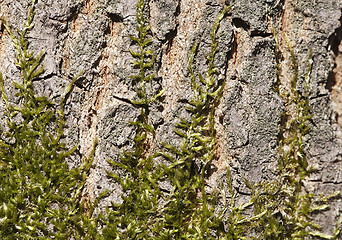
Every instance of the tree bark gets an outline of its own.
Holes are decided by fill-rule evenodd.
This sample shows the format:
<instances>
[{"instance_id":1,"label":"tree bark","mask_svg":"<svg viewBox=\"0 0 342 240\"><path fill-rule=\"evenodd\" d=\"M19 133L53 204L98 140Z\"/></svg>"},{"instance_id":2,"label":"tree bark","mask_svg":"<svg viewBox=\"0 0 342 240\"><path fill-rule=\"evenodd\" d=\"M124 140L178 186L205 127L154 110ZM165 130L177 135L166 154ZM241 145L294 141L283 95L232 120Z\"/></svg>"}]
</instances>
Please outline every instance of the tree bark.
<instances>
[{"instance_id":1,"label":"tree bark","mask_svg":"<svg viewBox=\"0 0 342 240\"><path fill-rule=\"evenodd\" d=\"M291 63L290 46L298 59L299 91L303 93L305 76L309 60L309 52L312 48L312 67L309 85L309 101L312 117L308 134L304 138L308 162L318 170L306 180L306 187L317 193L328 194L342 189L342 53L341 0L235 0L229 13L222 21L217 34L219 51L214 61L219 71L219 81L226 82L222 98L216 110L215 125L217 144L217 154L208 177L208 185L214 189L226 178L227 163L232 172L233 186L242 200L251 193L244 183L244 178L254 183L274 178L273 170L277 167L279 156L280 127L283 119L282 114L286 108L286 102L275 89L276 84L288 85L294 73ZM131 63L133 59L128 49L134 48L130 36L136 35L136 0L42 0L37 3L34 29L30 34L30 46L36 52L45 51L44 65L45 71L44 76L34 83L37 91L57 101L72 78L82 71L82 77L78 80L66 106L67 127L66 133L68 145L80 144L77 154L70 162L70 166L75 166L91 152L94 139L98 140L94 163L88 178L84 196L92 200L106 189L110 189L110 196L101 201L100 209L112 202L120 202L121 188L107 177L106 170L111 170L107 158L117 161L123 150L132 149L135 129L128 121L134 121L140 113L130 102L136 95L130 76L136 71ZM193 95L191 88L188 64L191 49L196 42L199 46L194 63L196 73L207 71L207 56L210 49L210 32L218 14L226 3L222 0L145 0L146 16L151 27L156 63L153 69L158 79L147 89L152 91L160 87L165 90L161 103L151 106L150 119L156 130L148 151L152 152L163 149L162 142L179 145L181 140L173 130L180 117L188 118L189 114L184 107ZM15 52L8 33L1 26L0 51L0 70L7 76L6 80L18 79L18 71L13 61ZM22 27L30 1L22 0L0 0L0 15L15 27ZM317 219L323 226L323 232L330 233L337 218L342 211L341 198L332 200L329 211L317 215ZM282 54L278 60L275 52L276 40ZM277 60L282 71L277 74ZM14 93L8 83L7 88ZM0 123L3 117L0 110Z\"/></svg>"}]
</instances>

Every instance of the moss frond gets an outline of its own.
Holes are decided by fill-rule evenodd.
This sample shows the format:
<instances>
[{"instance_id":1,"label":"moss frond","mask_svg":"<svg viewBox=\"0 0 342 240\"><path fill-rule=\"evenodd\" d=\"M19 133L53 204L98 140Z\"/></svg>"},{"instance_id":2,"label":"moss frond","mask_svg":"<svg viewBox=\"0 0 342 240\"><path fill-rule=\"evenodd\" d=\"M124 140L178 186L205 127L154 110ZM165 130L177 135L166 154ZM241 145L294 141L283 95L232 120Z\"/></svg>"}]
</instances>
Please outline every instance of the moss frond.
<instances>
[{"instance_id":1,"label":"moss frond","mask_svg":"<svg viewBox=\"0 0 342 240\"><path fill-rule=\"evenodd\" d=\"M190 120L181 119L177 126L176 133L184 139L180 149L166 144L163 145L172 153L167 155L166 159L170 162L166 173L168 178L174 187L172 194L169 199L174 199L173 204L164 210L166 215L170 215L169 228L176 230L173 238L200 239L213 239L221 238L224 234L222 219L213 213L213 209L216 202L216 197L206 192L204 187L205 181L205 176L207 167L215 157L216 153L216 143L214 125L214 120L215 108L220 99L222 90L222 86L217 80L217 73L214 63L215 55L217 51L217 46L216 35L220 23L230 8L230 6L226 6L219 14L214 24L211 34L211 50L208 56L208 71L203 75L199 73L198 78L193 66L195 57L199 46L195 43L190 53L188 71L189 69L191 85L194 95L186 109L191 113L192 117Z\"/></svg>"},{"instance_id":2,"label":"moss frond","mask_svg":"<svg viewBox=\"0 0 342 240\"><path fill-rule=\"evenodd\" d=\"M82 208L81 191L85 183L86 174L89 170L91 163L91 159L85 161L83 166L70 170L66 161L75 151L77 146L68 149L63 141L64 130L64 105L65 95L62 99L60 106L57 106L45 96L38 96L34 90L32 81L40 77L44 70L41 66L44 53L36 55L29 50L29 43L26 36L33 28L34 12L36 1L32 1L32 5L29 11L27 19L22 29L17 30L17 34L13 33L11 27L3 20L4 26L9 33L16 51L16 63L21 75L21 81L11 81L17 91L16 95L21 104L15 105L9 102L4 86L5 82L1 73L0 76L0 87L2 99L6 106L7 130L1 136L7 136L0 140L0 159L1 163L0 174L0 239L44 239L49 238L66 239L72 236L78 236L88 238L96 236L96 223L85 214L85 209ZM66 90L66 95L71 91L72 84ZM55 110L59 107L59 111Z\"/></svg>"}]
</instances>

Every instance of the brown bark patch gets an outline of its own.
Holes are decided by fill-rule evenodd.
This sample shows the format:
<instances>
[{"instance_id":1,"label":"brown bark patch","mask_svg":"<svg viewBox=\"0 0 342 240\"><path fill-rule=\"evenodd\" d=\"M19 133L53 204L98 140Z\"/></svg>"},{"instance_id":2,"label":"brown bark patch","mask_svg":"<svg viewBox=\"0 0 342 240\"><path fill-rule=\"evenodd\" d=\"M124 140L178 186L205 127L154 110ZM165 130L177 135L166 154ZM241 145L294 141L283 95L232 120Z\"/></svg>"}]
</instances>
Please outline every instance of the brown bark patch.
<instances>
[{"instance_id":1,"label":"brown bark patch","mask_svg":"<svg viewBox=\"0 0 342 240\"><path fill-rule=\"evenodd\" d=\"M107 47L103 50L100 62L99 61L98 69L99 75L93 88L92 87L88 93L87 91L86 101L82 110L82 117L80 122L82 131L83 131L80 145L82 153L87 156L92 151L93 142L98 136L98 125L103 115L105 115L106 110L109 105L113 105L113 99L111 95L113 91L112 80L114 77L111 72L118 57L116 52L120 52L118 48L121 46L122 38L122 34L123 27L121 23L113 22L111 28L111 34L109 37ZM96 183L99 177L95 171L91 171L87 179L87 183L83 192L87 194L88 201L93 201L95 198L94 192ZM99 156L95 155L94 164L98 161L102 161Z\"/></svg>"},{"instance_id":2,"label":"brown bark patch","mask_svg":"<svg viewBox=\"0 0 342 240\"><path fill-rule=\"evenodd\" d=\"M162 58L162 65L159 74L164 80L163 83L163 89L167 89L164 95L166 100L164 101L168 103L164 109L164 115L166 120L171 115L176 103L179 98L179 94L182 94L181 88L183 88L185 79L184 71L188 65L189 53L191 49L191 35L199 30L199 25L201 14L202 16L203 2L196 0L182 0L180 3L180 13L178 19L178 25L177 34L173 40L172 45L166 46L164 49L165 53Z\"/></svg>"},{"instance_id":3,"label":"brown bark patch","mask_svg":"<svg viewBox=\"0 0 342 240\"><path fill-rule=\"evenodd\" d=\"M332 104L333 108L336 113L336 119L339 126L342 127L342 42L338 45L338 49L337 54L335 60L335 67L330 77L331 78L329 82L331 82L332 86L330 86L331 90L332 90L331 95L332 93Z\"/></svg>"},{"instance_id":4,"label":"brown bark patch","mask_svg":"<svg viewBox=\"0 0 342 240\"><path fill-rule=\"evenodd\" d=\"M96 8L95 7L96 4L94 0L86 0L85 6L82 12L85 14L90 14L94 12Z\"/></svg>"}]
</instances>

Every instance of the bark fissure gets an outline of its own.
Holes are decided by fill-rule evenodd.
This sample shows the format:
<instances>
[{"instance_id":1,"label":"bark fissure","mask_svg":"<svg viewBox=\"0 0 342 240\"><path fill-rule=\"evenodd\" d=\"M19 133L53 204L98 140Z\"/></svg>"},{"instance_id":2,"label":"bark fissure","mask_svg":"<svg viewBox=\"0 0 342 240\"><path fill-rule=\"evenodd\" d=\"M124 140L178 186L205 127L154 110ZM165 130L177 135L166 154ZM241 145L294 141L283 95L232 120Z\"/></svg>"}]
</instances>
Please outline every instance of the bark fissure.
<instances>
[{"instance_id":1,"label":"bark fissure","mask_svg":"<svg viewBox=\"0 0 342 240\"><path fill-rule=\"evenodd\" d=\"M341 108L342 100L342 41L341 43L342 37L342 16L339 20L341 25L337 28L335 30L333 34L329 36L329 44L326 48L334 53L334 64L333 68L330 72L326 83L325 88L329 90L331 94L332 100L332 108L336 115L335 120L341 128L342 126L342 106Z\"/></svg>"}]
</instances>

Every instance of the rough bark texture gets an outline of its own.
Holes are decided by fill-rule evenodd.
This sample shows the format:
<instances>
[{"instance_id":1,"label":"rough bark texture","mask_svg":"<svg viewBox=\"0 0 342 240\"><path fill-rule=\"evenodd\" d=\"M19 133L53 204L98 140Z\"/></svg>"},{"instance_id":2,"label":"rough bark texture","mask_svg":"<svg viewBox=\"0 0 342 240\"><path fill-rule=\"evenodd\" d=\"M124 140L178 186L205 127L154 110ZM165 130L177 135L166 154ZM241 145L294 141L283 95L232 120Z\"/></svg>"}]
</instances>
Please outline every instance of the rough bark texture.
<instances>
[{"instance_id":1,"label":"rough bark texture","mask_svg":"<svg viewBox=\"0 0 342 240\"><path fill-rule=\"evenodd\" d=\"M310 131L306 139L309 163L319 169L308 181L308 186L317 191L328 193L342 189L342 45L341 0L235 0L230 14L221 23L218 33L219 52L216 58L216 64L219 68L221 81L227 81L224 94L216 113L216 123L218 154L208 183L213 187L225 179L226 163L231 166L234 188L243 196L250 193L243 183L243 177L255 182L270 178L277 162L279 129L284 102L274 89L277 77L273 28L283 51L281 80L288 81L291 77L290 56L287 50L287 37L299 60L299 76L305 76L309 48L313 53L313 63L310 79L310 102L312 118ZM107 178L105 170L110 170L107 159L117 159L122 150L132 148L135 130L127 121L133 121L140 113L127 101L136 95L130 77L134 71L131 63L132 57L128 49L131 43L129 36L135 34L135 0L40 0L37 5L34 30L30 33L31 46L36 52L45 51L46 55L43 64L46 70L42 78L35 82L35 88L56 101L73 77L83 70L85 71L75 88L66 106L67 126L66 132L68 144L72 145L79 144L78 155L71 161L71 165L78 164L82 158L90 153L94 139L98 138L95 159L84 195L93 199L106 189L110 189L111 195L100 203L100 207L105 207L110 201L119 202L121 190L118 185ZM161 87L166 90L160 106L153 106L150 117L157 133L150 150L161 148L161 141L177 145L179 138L172 130L180 117L188 117L183 104L192 97L188 68L188 61L192 46L196 42L200 45L195 61L196 71L204 72L206 65L205 57L210 49L210 31L219 11L225 3L221 0L146 0L146 16L150 23L153 36L153 48L156 54L156 72L160 86L148 86L154 88ZM0 51L0 69L7 77L7 81L18 78L18 72L13 61L15 53L9 35L1 26ZM16 28L22 25L30 0L0 0L0 15ZM317 216L324 228L324 232L329 232L342 208L340 199L335 199L329 211ZM0 104L0 122L2 113Z\"/></svg>"}]
</instances>

